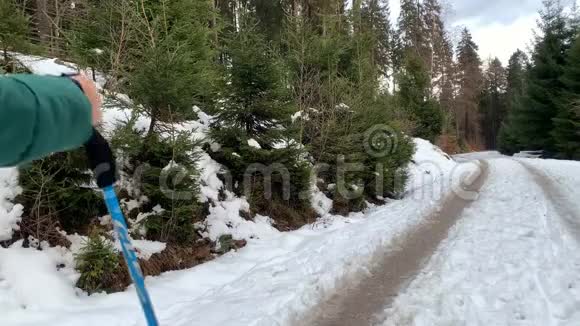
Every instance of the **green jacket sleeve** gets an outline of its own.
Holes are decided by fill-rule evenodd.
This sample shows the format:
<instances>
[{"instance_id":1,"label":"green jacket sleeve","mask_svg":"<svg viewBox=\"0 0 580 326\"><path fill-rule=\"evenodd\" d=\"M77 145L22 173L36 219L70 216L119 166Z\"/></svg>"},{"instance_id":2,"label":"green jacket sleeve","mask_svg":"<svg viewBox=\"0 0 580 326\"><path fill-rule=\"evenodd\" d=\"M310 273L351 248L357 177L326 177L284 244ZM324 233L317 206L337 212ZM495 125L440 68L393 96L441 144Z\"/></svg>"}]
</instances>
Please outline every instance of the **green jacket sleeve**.
<instances>
[{"instance_id":1,"label":"green jacket sleeve","mask_svg":"<svg viewBox=\"0 0 580 326\"><path fill-rule=\"evenodd\" d=\"M77 85L67 78L31 75L7 75L0 78L0 166L14 166L37 159L41 158L53 152L64 151L79 147L88 140L92 132L92 119L90 102Z\"/></svg>"}]
</instances>

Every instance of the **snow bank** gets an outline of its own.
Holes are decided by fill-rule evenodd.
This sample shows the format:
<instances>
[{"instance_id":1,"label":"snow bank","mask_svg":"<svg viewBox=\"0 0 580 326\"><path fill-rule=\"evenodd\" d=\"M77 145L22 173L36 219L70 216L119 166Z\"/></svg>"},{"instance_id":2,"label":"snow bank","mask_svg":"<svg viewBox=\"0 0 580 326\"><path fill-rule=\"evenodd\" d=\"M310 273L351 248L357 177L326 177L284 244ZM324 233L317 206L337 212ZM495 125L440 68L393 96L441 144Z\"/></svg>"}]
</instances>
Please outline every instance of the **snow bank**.
<instances>
[{"instance_id":1,"label":"snow bank","mask_svg":"<svg viewBox=\"0 0 580 326\"><path fill-rule=\"evenodd\" d=\"M413 196L416 200L429 199L433 199L439 196L452 187L450 181L454 177L447 177L460 173L459 167L458 163L445 153L438 147L423 139L415 138L414 141L416 151L413 157L412 162L409 166L409 179L406 185L406 196ZM438 187L432 187L435 183Z\"/></svg>"},{"instance_id":2,"label":"snow bank","mask_svg":"<svg viewBox=\"0 0 580 326\"><path fill-rule=\"evenodd\" d=\"M23 211L23 205L15 205L11 202L16 196L20 194L22 190L18 185L18 173L16 169L8 168L6 169L0 169L0 241L10 240L14 230L18 230L18 225L16 224L20 221Z\"/></svg>"},{"instance_id":3,"label":"snow bank","mask_svg":"<svg viewBox=\"0 0 580 326\"><path fill-rule=\"evenodd\" d=\"M227 199L223 201L216 201L210 208L210 213L206 219L205 224L208 231L203 234L215 242L220 236L230 234L236 240L259 238L268 238L279 233L272 225L272 221L267 217L258 216L252 220L247 220L240 215L240 212L245 212L249 214L250 206L246 199L236 197L231 193L226 191Z\"/></svg>"},{"instance_id":4,"label":"snow bank","mask_svg":"<svg viewBox=\"0 0 580 326\"><path fill-rule=\"evenodd\" d=\"M70 281L62 274L57 272L56 264L46 253L30 248L19 248L22 243L16 243L13 247L6 249L0 247L0 312L5 311L9 313L11 309L37 310L54 308L58 309L77 301L75 290ZM0 313L0 320L2 320L4 313Z\"/></svg>"},{"instance_id":5,"label":"snow bank","mask_svg":"<svg viewBox=\"0 0 580 326\"><path fill-rule=\"evenodd\" d=\"M323 217L329 214L332 209L333 205L333 201L324 194L317 186L313 186L312 194L311 199L312 206L315 211L319 216Z\"/></svg>"},{"instance_id":6,"label":"snow bank","mask_svg":"<svg viewBox=\"0 0 580 326\"><path fill-rule=\"evenodd\" d=\"M50 75L59 76L63 74L73 74L78 72L75 65L69 63L65 63L57 59L54 59L30 55L26 55L17 53L11 53L12 58L13 57L21 63L33 73L41 75Z\"/></svg>"},{"instance_id":7,"label":"snow bank","mask_svg":"<svg viewBox=\"0 0 580 326\"><path fill-rule=\"evenodd\" d=\"M134 248L136 249L138 257L147 261L152 255L163 252L166 248L166 244L162 242L155 241L141 240L132 240L131 242ZM120 245L116 249L121 250Z\"/></svg>"},{"instance_id":8,"label":"snow bank","mask_svg":"<svg viewBox=\"0 0 580 326\"><path fill-rule=\"evenodd\" d=\"M75 74L79 72L79 69L77 65L73 63L67 62L54 58L49 58L43 57L12 52L8 54L17 60L34 74L43 75L60 76L63 74ZM106 82L106 76L97 72L94 77L98 87L102 89ZM87 70L81 72L86 75L92 77L92 70Z\"/></svg>"}]
</instances>

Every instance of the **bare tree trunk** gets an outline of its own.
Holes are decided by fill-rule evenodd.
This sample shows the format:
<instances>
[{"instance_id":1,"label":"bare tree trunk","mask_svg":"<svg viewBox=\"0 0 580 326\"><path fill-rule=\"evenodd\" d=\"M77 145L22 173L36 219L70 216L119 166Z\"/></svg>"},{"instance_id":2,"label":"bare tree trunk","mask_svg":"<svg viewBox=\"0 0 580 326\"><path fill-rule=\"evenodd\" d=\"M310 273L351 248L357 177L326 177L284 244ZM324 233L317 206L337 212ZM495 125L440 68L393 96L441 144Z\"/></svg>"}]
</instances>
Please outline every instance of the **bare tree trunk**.
<instances>
[{"instance_id":1,"label":"bare tree trunk","mask_svg":"<svg viewBox=\"0 0 580 326\"><path fill-rule=\"evenodd\" d=\"M36 0L36 12L35 14L37 22L38 35L42 44L45 45L50 45L51 25L50 20L48 14L48 0Z\"/></svg>"},{"instance_id":2,"label":"bare tree trunk","mask_svg":"<svg viewBox=\"0 0 580 326\"><path fill-rule=\"evenodd\" d=\"M60 31L60 27L61 15L59 5L59 0L55 0L54 3L54 18L52 22L53 22L51 30L51 51L53 51L53 54L57 54L59 49L60 48L58 43L59 41Z\"/></svg>"},{"instance_id":3,"label":"bare tree trunk","mask_svg":"<svg viewBox=\"0 0 580 326\"><path fill-rule=\"evenodd\" d=\"M151 120L150 122L149 129L145 138L148 140L152 137L155 132L155 126L156 128L159 112L160 111L156 108L153 108L151 112Z\"/></svg>"}]
</instances>

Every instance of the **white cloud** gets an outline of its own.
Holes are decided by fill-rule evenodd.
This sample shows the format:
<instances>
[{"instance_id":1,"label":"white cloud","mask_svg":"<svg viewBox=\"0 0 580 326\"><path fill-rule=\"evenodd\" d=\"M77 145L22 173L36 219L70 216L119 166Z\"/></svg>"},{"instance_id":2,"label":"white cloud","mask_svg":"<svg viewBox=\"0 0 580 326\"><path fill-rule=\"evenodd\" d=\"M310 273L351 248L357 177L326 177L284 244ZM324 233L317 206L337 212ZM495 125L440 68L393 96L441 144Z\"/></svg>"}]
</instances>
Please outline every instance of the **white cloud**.
<instances>
[{"instance_id":1,"label":"white cloud","mask_svg":"<svg viewBox=\"0 0 580 326\"><path fill-rule=\"evenodd\" d=\"M497 22L486 24L482 24L478 19L472 20L465 20L459 21L454 24L455 27L462 26L469 28L473 36L474 40L479 46L479 52L480 56L484 61L491 57L498 57L505 66L513 53L518 48L526 52L532 44L534 32L533 31L536 26L536 22L538 18L538 14L532 14L520 17L510 23L505 24Z\"/></svg>"},{"instance_id":2,"label":"white cloud","mask_svg":"<svg viewBox=\"0 0 580 326\"><path fill-rule=\"evenodd\" d=\"M475 42L480 46L479 54L484 61L491 57L498 57L505 66L508 62L509 58L518 48L527 52L533 40L533 31L537 26L536 21L539 17L537 12L541 7L541 0L523 0L519 2L512 0L448 0L441 3L447 3L452 8L446 8L444 13L449 32L455 44L459 39L459 28L465 26L471 31ZM391 22L396 25L400 10L400 0L389 0L391 15ZM575 0L563 0L564 5Z\"/></svg>"}]
</instances>

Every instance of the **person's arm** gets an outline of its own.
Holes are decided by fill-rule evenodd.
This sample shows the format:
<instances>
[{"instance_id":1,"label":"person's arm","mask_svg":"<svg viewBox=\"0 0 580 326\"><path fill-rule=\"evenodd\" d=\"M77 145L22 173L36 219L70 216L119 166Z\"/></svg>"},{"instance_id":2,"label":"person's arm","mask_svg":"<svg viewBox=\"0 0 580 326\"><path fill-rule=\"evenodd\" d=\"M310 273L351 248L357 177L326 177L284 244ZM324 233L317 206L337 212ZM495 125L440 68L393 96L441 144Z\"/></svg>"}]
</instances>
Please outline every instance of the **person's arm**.
<instances>
[{"instance_id":1,"label":"person's arm","mask_svg":"<svg viewBox=\"0 0 580 326\"><path fill-rule=\"evenodd\" d=\"M80 88L68 78L31 75L12 75L0 77L0 166L14 166L43 157L53 152L64 151L82 146L92 134L93 127L92 106L90 101Z\"/></svg>"}]
</instances>

